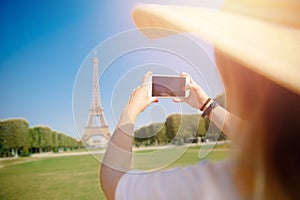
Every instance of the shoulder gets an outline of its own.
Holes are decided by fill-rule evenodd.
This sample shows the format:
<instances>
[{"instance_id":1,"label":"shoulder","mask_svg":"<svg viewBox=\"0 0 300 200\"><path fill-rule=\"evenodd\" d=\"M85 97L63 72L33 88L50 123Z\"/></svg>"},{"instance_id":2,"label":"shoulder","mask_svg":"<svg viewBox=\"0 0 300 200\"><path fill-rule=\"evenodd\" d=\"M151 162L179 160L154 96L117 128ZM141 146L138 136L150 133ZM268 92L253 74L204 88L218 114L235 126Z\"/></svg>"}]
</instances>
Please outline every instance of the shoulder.
<instances>
[{"instance_id":1,"label":"shoulder","mask_svg":"<svg viewBox=\"0 0 300 200\"><path fill-rule=\"evenodd\" d=\"M223 187L222 185L228 183L228 179L230 179L228 171L230 169L227 163L223 162L213 164L212 162L202 161L195 165L182 168L181 167L165 170L153 172L130 171L122 176L118 184L115 195L116 199L138 199L146 197L150 199L192 199L196 197L204 197L208 195L211 196L217 188Z\"/></svg>"}]
</instances>

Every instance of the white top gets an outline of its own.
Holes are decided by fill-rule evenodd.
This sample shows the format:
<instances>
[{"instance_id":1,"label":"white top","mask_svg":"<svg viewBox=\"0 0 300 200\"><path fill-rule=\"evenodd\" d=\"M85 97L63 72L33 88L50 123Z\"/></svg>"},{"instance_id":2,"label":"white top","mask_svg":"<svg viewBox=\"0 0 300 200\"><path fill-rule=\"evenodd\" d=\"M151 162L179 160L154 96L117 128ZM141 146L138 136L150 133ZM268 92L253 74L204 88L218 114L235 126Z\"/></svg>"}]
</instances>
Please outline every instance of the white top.
<instances>
[{"instance_id":1,"label":"white top","mask_svg":"<svg viewBox=\"0 0 300 200\"><path fill-rule=\"evenodd\" d=\"M176 168L162 171L152 172L144 172L130 171L123 175L119 181L116 189L115 196L115 200L152 200L156 199L177 200L204 199L206 200L223 199L235 200L240 198L232 182L232 172L231 174L232 165L229 161L225 161L216 163L211 163L207 161L203 161L195 165L183 168Z\"/></svg>"}]
</instances>

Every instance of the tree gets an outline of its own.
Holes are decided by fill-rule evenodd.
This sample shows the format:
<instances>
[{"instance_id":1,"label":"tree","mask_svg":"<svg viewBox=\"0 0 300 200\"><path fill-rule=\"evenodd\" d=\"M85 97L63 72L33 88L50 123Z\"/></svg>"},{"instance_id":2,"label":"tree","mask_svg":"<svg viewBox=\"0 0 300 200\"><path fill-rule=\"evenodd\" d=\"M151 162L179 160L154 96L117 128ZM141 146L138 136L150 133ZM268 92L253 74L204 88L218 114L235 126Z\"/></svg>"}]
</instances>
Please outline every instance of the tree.
<instances>
[{"instance_id":1,"label":"tree","mask_svg":"<svg viewBox=\"0 0 300 200\"><path fill-rule=\"evenodd\" d=\"M220 106L222 106L224 108L226 107L226 103L225 94L223 93L218 95L217 95L214 100L218 102ZM218 136L217 140L226 140L227 138L227 136L222 132L220 132L222 131L218 129L218 132L221 133L216 135Z\"/></svg>"},{"instance_id":2,"label":"tree","mask_svg":"<svg viewBox=\"0 0 300 200\"><path fill-rule=\"evenodd\" d=\"M53 152L58 152L58 133L56 131L52 131L52 148Z\"/></svg>"},{"instance_id":3,"label":"tree","mask_svg":"<svg viewBox=\"0 0 300 200\"><path fill-rule=\"evenodd\" d=\"M23 119L12 119L0 121L0 156L12 156L13 152L17 154L20 152L22 156L29 155L29 153L35 153L52 151L58 151L59 148L70 149L74 149L83 146L82 142L79 142L75 139L62 133L58 133L52 130L46 126L38 126L30 128L28 122Z\"/></svg>"},{"instance_id":4,"label":"tree","mask_svg":"<svg viewBox=\"0 0 300 200\"><path fill-rule=\"evenodd\" d=\"M39 140L38 144L39 152L47 152L51 150L52 150L52 132L50 128L45 126L36 126L38 127L34 127L33 135L36 137L36 133L38 136L38 140ZM35 139L37 138L34 138L35 143L36 142Z\"/></svg>"},{"instance_id":5,"label":"tree","mask_svg":"<svg viewBox=\"0 0 300 200\"><path fill-rule=\"evenodd\" d=\"M0 122L0 136L1 148L11 153L14 152L16 156L17 155L18 155L19 150L21 150L21 146L22 147L29 144L28 137L28 133L29 125L27 121L23 119L11 119L9 120L5 120Z\"/></svg>"},{"instance_id":6,"label":"tree","mask_svg":"<svg viewBox=\"0 0 300 200\"><path fill-rule=\"evenodd\" d=\"M166 128L165 123L154 123L147 126L141 127L141 128L135 131L135 133L134 144L137 146L144 145L146 146L156 144L164 144L168 142L168 138L166 136Z\"/></svg>"},{"instance_id":7,"label":"tree","mask_svg":"<svg viewBox=\"0 0 300 200\"><path fill-rule=\"evenodd\" d=\"M157 138L157 134L162 133L160 133L164 127L164 123L154 123L150 124L147 128L148 130L148 135L147 135L149 139L149 144L151 145L155 143L158 143ZM162 139L161 137L160 139Z\"/></svg>"},{"instance_id":8,"label":"tree","mask_svg":"<svg viewBox=\"0 0 300 200\"><path fill-rule=\"evenodd\" d=\"M158 132L156 133L155 138L156 141L158 145L165 144L169 142L168 137L166 135L166 126L164 122L162 125L162 126Z\"/></svg>"},{"instance_id":9,"label":"tree","mask_svg":"<svg viewBox=\"0 0 300 200\"><path fill-rule=\"evenodd\" d=\"M190 140L194 140L197 135L201 118L200 117L199 115L185 115L175 114L169 116L166 121L166 134L170 141L174 139L173 143L177 143L178 142L182 143L182 141L189 142ZM202 128L201 125L200 128Z\"/></svg>"},{"instance_id":10,"label":"tree","mask_svg":"<svg viewBox=\"0 0 300 200\"><path fill-rule=\"evenodd\" d=\"M84 145L82 141L81 140L77 140L77 148L80 149L84 148Z\"/></svg>"},{"instance_id":11,"label":"tree","mask_svg":"<svg viewBox=\"0 0 300 200\"><path fill-rule=\"evenodd\" d=\"M145 140L146 142L147 140L147 134L148 130L146 126L142 127L139 129L135 131L134 136L135 136L134 138L135 144L136 146L140 146L142 144L146 144Z\"/></svg>"},{"instance_id":12,"label":"tree","mask_svg":"<svg viewBox=\"0 0 300 200\"><path fill-rule=\"evenodd\" d=\"M205 119L201 118L200 117L197 131L197 137L204 137L206 134L206 123Z\"/></svg>"},{"instance_id":13,"label":"tree","mask_svg":"<svg viewBox=\"0 0 300 200\"><path fill-rule=\"evenodd\" d=\"M173 114L175 115L171 115L167 117L166 124L166 136L167 136L169 140L171 140L175 137L178 132L180 123L181 123L181 115L179 114Z\"/></svg>"},{"instance_id":14,"label":"tree","mask_svg":"<svg viewBox=\"0 0 300 200\"><path fill-rule=\"evenodd\" d=\"M200 115L182 115L182 120L181 129L183 129L182 134L183 136L188 137L195 137L197 134L201 118Z\"/></svg>"},{"instance_id":15,"label":"tree","mask_svg":"<svg viewBox=\"0 0 300 200\"><path fill-rule=\"evenodd\" d=\"M58 147L59 149L64 148L62 149L66 150L65 145L65 135L62 133L58 133Z\"/></svg>"},{"instance_id":16,"label":"tree","mask_svg":"<svg viewBox=\"0 0 300 200\"><path fill-rule=\"evenodd\" d=\"M35 128L30 128L29 131L29 141L30 149L31 153L38 153L41 147L40 146L39 137L39 133L38 128L34 127Z\"/></svg>"},{"instance_id":17,"label":"tree","mask_svg":"<svg viewBox=\"0 0 300 200\"><path fill-rule=\"evenodd\" d=\"M135 146L143 145L162 144L168 143L172 140L172 143L177 144L185 142L190 142L197 141L198 137L204 137L206 134L206 120L199 115L188 115L174 114L167 117L165 123L155 123L148 125L150 126L145 126L135 131Z\"/></svg>"}]
</instances>

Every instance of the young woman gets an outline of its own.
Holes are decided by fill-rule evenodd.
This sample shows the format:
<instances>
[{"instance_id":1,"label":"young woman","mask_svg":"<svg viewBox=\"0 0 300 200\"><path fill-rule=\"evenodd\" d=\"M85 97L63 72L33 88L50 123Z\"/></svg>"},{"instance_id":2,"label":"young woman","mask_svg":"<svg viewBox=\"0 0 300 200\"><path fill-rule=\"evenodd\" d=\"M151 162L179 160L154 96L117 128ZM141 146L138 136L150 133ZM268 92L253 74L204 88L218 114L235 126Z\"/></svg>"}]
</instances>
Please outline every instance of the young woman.
<instances>
[{"instance_id":1,"label":"young woman","mask_svg":"<svg viewBox=\"0 0 300 200\"><path fill-rule=\"evenodd\" d=\"M300 144L300 78L300 61L299 57L300 47L300 5L299 1L287 0L278 1L264 0L228 0L221 11L213 11L208 9L171 6L143 5L136 8L133 13L133 18L138 28L149 27L165 28L180 31L188 31L213 43L215 47L216 62L225 86L227 109L215 105L211 100L203 110L209 109L206 115L215 123L220 126L220 119L225 119L225 123L220 128L232 138L232 154L227 161L219 163L203 163L185 168L179 168L149 173L130 173L133 128L137 116L150 104L158 100L147 96L147 87L143 84L134 90L130 99L121 116L119 124L112 137L101 168L100 179L102 187L108 199L283 199L300 199ZM184 101L196 109L201 108L209 98L193 80L190 86L191 94L189 99ZM147 36L152 37L163 36L153 31ZM175 103L182 100L174 99Z\"/></svg>"}]
</instances>

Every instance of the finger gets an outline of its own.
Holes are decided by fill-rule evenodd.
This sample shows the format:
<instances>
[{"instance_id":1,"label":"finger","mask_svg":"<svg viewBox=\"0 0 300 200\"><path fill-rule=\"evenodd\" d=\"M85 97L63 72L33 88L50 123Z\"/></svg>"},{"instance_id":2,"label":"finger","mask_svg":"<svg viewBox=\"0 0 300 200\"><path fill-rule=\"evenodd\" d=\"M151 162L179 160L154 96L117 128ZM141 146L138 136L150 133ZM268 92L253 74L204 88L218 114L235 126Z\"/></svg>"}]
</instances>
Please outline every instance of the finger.
<instances>
[{"instance_id":1,"label":"finger","mask_svg":"<svg viewBox=\"0 0 300 200\"><path fill-rule=\"evenodd\" d=\"M160 101L156 98L151 98L151 102L155 102L156 103Z\"/></svg>"},{"instance_id":2,"label":"finger","mask_svg":"<svg viewBox=\"0 0 300 200\"><path fill-rule=\"evenodd\" d=\"M133 98L134 97L137 90L137 88L133 90L129 99L129 102L131 102Z\"/></svg>"},{"instance_id":3,"label":"finger","mask_svg":"<svg viewBox=\"0 0 300 200\"><path fill-rule=\"evenodd\" d=\"M181 76L185 76L190 78L192 81L192 79L191 75L187 74L189 73L183 72L182 71Z\"/></svg>"},{"instance_id":4,"label":"finger","mask_svg":"<svg viewBox=\"0 0 300 200\"><path fill-rule=\"evenodd\" d=\"M183 102L185 100L178 98L173 98L173 101L177 103Z\"/></svg>"},{"instance_id":5,"label":"finger","mask_svg":"<svg viewBox=\"0 0 300 200\"><path fill-rule=\"evenodd\" d=\"M136 93L137 89L136 87L132 92L131 95L132 96Z\"/></svg>"},{"instance_id":6,"label":"finger","mask_svg":"<svg viewBox=\"0 0 300 200\"><path fill-rule=\"evenodd\" d=\"M196 89L197 87L198 86L193 83L191 83L183 87L183 89L184 91L192 89Z\"/></svg>"},{"instance_id":7,"label":"finger","mask_svg":"<svg viewBox=\"0 0 300 200\"><path fill-rule=\"evenodd\" d=\"M192 76L185 72L183 72L182 71L181 76L185 76L189 78L190 79L190 83L195 83L192 77Z\"/></svg>"},{"instance_id":8,"label":"finger","mask_svg":"<svg viewBox=\"0 0 300 200\"><path fill-rule=\"evenodd\" d=\"M152 73L151 71L148 71L144 76L142 85L144 86L148 84L149 78L151 77Z\"/></svg>"},{"instance_id":9,"label":"finger","mask_svg":"<svg viewBox=\"0 0 300 200\"><path fill-rule=\"evenodd\" d=\"M155 98L151 97L153 98L148 97L147 102L148 100L148 105L152 104L150 103L156 103L160 101L156 98Z\"/></svg>"}]
</instances>

